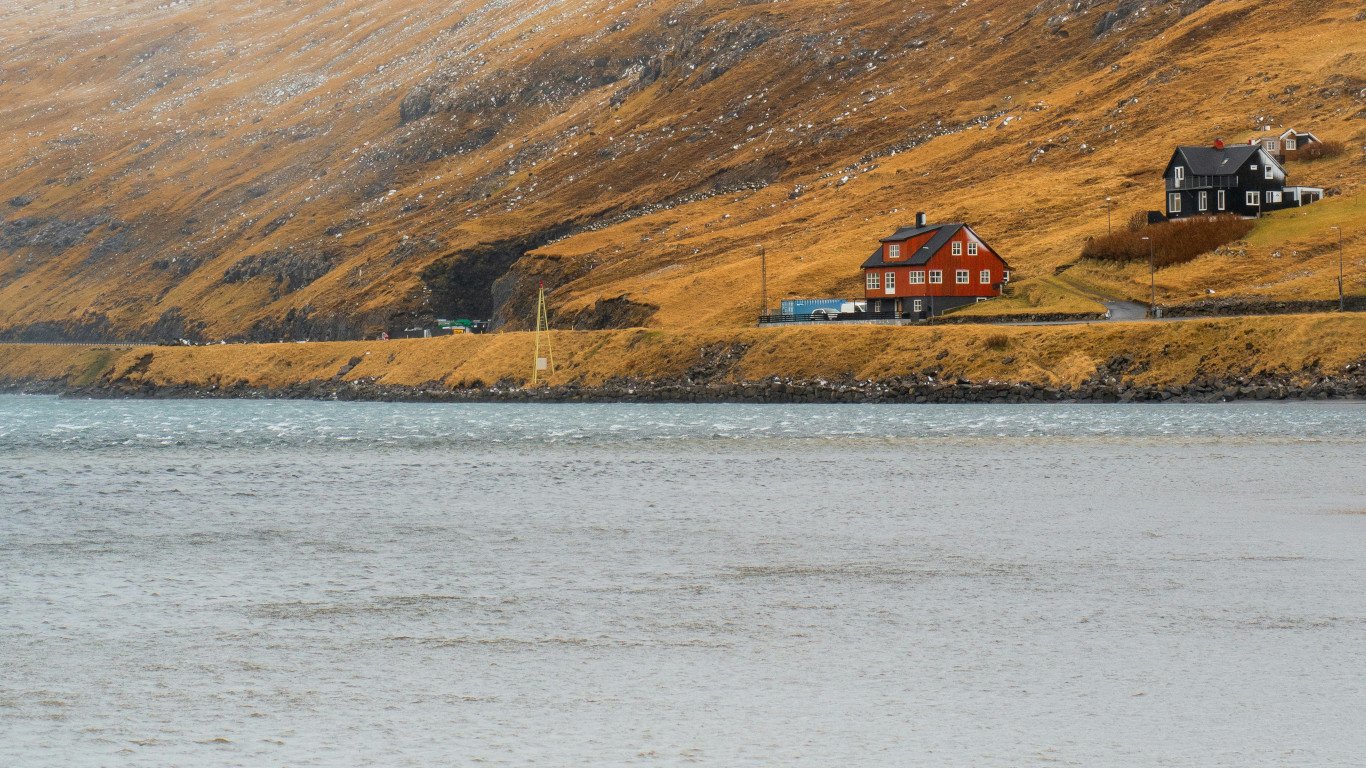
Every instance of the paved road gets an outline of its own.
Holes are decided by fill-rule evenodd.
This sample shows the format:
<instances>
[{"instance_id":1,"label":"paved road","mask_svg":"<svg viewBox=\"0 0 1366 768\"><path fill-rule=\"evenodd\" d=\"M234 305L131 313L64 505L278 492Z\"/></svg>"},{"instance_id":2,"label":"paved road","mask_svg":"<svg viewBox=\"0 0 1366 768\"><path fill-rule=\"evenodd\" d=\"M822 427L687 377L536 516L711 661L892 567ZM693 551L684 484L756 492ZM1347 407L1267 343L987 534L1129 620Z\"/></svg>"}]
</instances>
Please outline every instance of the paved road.
<instances>
[{"instance_id":1,"label":"paved road","mask_svg":"<svg viewBox=\"0 0 1366 768\"><path fill-rule=\"evenodd\" d=\"M1024 325L1028 326L1043 325L1066 325L1142 321L1147 319L1147 306L1141 303L1126 301L1107 301L1102 302L1107 309L1107 317L1096 319L1063 320L1043 321L995 322L989 324L998 325ZM1175 318L1161 318L1165 320L1184 320L1203 319L1195 317L1179 317Z\"/></svg>"},{"instance_id":2,"label":"paved road","mask_svg":"<svg viewBox=\"0 0 1366 768\"><path fill-rule=\"evenodd\" d=\"M1128 301L1110 301L1103 302L1108 311L1107 321L1126 321L1143 320L1147 315L1148 307L1140 303Z\"/></svg>"}]
</instances>

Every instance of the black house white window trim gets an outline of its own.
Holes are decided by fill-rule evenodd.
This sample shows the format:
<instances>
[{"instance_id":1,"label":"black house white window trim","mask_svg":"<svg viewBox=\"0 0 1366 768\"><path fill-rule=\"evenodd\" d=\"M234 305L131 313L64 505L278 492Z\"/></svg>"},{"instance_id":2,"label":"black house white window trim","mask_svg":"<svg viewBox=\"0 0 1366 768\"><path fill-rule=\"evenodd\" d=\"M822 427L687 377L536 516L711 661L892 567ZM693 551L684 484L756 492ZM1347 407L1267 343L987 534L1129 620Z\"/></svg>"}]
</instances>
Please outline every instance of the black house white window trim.
<instances>
[{"instance_id":1,"label":"black house white window trim","mask_svg":"<svg viewBox=\"0 0 1366 768\"><path fill-rule=\"evenodd\" d=\"M1185 167L1177 165L1174 169L1174 187L1179 188L1182 186L1185 175Z\"/></svg>"},{"instance_id":2,"label":"black house white window trim","mask_svg":"<svg viewBox=\"0 0 1366 768\"><path fill-rule=\"evenodd\" d=\"M912 303L912 308L914 312L921 312L923 309L923 300L919 299L915 299Z\"/></svg>"},{"instance_id":3,"label":"black house white window trim","mask_svg":"<svg viewBox=\"0 0 1366 768\"><path fill-rule=\"evenodd\" d=\"M1208 211L1208 192L1204 191L1200 191L1198 194L1198 211L1203 212Z\"/></svg>"},{"instance_id":4,"label":"black house white window trim","mask_svg":"<svg viewBox=\"0 0 1366 768\"><path fill-rule=\"evenodd\" d=\"M1222 211L1226 209L1226 190L1220 188L1217 192L1217 210Z\"/></svg>"},{"instance_id":5,"label":"black house white window trim","mask_svg":"<svg viewBox=\"0 0 1366 768\"><path fill-rule=\"evenodd\" d=\"M1245 199L1247 205L1252 206L1260 206L1260 191L1247 191Z\"/></svg>"},{"instance_id":6,"label":"black house white window trim","mask_svg":"<svg viewBox=\"0 0 1366 768\"><path fill-rule=\"evenodd\" d=\"M1170 213L1180 213L1181 209L1181 195L1178 193L1173 193L1169 195L1168 209Z\"/></svg>"},{"instance_id":7,"label":"black house white window trim","mask_svg":"<svg viewBox=\"0 0 1366 768\"><path fill-rule=\"evenodd\" d=\"M1278 203L1282 202L1282 194L1280 191L1272 190L1266 193L1266 201L1269 203Z\"/></svg>"},{"instance_id":8,"label":"black house white window trim","mask_svg":"<svg viewBox=\"0 0 1366 768\"><path fill-rule=\"evenodd\" d=\"M1274 179L1274 168L1268 164L1264 166L1264 180L1270 180Z\"/></svg>"}]
</instances>

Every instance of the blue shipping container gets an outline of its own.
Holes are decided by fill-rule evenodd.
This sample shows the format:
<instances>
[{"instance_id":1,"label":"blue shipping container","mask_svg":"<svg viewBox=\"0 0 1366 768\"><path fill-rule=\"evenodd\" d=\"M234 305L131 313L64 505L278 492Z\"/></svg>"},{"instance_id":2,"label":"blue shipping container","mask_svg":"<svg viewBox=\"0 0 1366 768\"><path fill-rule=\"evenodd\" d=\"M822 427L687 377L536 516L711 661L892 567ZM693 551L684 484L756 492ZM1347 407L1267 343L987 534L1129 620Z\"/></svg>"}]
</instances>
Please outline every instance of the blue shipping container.
<instances>
[{"instance_id":1,"label":"blue shipping container","mask_svg":"<svg viewBox=\"0 0 1366 768\"><path fill-rule=\"evenodd\" d=\"M825 298L821 299L790 299L781 301L780 310L781 314L801 317L810 316L815 310L822 309L832 310L836 312L840 310L843 300L836 298Z\"/></svg>"}]
</instances>

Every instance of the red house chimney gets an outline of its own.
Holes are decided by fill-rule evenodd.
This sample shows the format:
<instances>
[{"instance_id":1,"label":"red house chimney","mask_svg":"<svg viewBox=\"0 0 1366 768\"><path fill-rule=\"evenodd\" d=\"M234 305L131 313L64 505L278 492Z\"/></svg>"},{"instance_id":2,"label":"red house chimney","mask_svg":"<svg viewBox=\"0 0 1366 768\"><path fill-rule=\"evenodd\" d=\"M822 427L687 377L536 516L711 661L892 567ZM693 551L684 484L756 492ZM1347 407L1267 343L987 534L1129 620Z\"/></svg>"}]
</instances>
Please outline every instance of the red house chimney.
<instances>
[{"instance_id":1,"label":"red house chimney","mask_svg":"<svg viewBox=\"0 0 1366 768\"><path fill-rule=\"evenodd\" d=\"M1216 139L1213 144L1213 148L1217 150L1221 150L1225 148L1225 145L1222 139Z\"/></svg>"}]
</instances>

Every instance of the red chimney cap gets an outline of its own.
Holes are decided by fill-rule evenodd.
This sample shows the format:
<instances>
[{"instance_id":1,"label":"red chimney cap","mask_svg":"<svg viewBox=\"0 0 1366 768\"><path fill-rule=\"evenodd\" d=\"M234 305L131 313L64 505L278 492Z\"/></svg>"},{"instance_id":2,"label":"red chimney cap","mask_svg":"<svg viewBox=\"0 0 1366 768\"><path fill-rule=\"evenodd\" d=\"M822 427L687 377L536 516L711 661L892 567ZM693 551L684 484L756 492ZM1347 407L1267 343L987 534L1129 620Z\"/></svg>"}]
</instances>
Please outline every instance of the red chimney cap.
<instances>
[{"instance_id":1,"label":"red chimney cap","mask_svg":"<svg viewBox=\"0 0 1366 768\"><path fill-rule=\"evenodd\" d=\"M1225 148L1225 145L1222 139L1216 139L1213 144L1213 149L1221 150Z\"/></svg>"}]
</instances>

